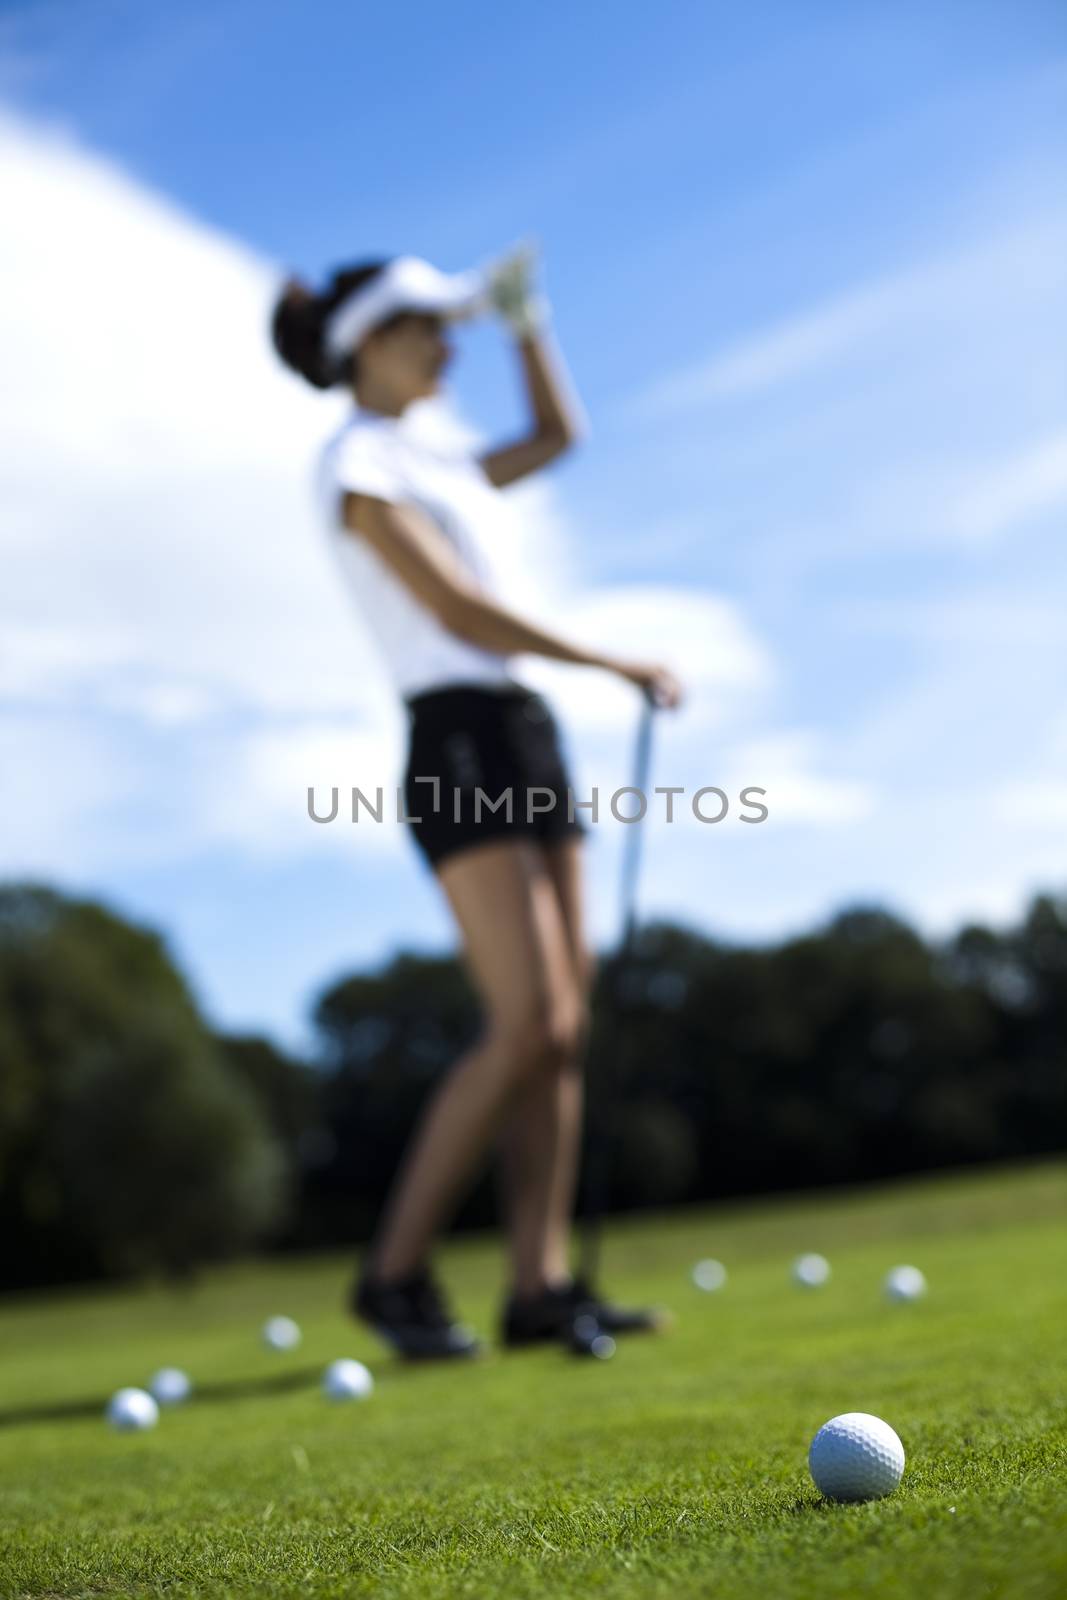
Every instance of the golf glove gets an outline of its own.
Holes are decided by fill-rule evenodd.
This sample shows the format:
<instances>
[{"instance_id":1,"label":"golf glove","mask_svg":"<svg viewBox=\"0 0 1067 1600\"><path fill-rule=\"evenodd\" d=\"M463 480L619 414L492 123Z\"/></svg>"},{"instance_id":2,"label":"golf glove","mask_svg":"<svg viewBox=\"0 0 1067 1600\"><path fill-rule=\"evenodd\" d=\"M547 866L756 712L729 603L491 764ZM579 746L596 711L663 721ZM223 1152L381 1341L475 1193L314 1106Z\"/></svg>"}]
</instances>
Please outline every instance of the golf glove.
<instances>
[{"instance_id":1,"label":"golf glove","mask_svg":"<svg viewBox=\"0 0 1067 1600\"><path fill-rule=\"evenodd\" d=\"M528 337L540 331L548 321L549 309L547 300L535 283L537 252L535 245L527 243L518 247L489 267L486 274L487 295L490 306L506 321L517 338Z\"/></svg>"}]
</instances>

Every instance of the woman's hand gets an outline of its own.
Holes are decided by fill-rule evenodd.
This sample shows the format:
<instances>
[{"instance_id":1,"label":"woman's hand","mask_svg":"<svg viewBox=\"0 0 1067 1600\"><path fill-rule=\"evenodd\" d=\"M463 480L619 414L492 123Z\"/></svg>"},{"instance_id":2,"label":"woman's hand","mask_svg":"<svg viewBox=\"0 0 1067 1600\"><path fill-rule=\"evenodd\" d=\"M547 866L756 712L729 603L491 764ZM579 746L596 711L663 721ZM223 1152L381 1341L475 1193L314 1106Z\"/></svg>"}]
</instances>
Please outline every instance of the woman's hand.
<instances>
[{"instance_id":1,"label":"woman's hand","mask_svg":"<svg viewBox=\"0 0 1067 1600\"><path fill-rule=\"evenodd\" d=\"M525 241L487 268L486 277L489 302L521 340L542 330L549 316L547 300L536 284L538 253L536 245L531 241Z\"/></svg>"},{"instance_id":2,"label":"woman's hand","mask_svg":"<svg viewBox=\"0 0 1067 1600\"><path fill-rule=\"evenodd\" d=\"M653 704L668 709L678 708L684 698L684 690L679 680L669 668L659 663L635 662L623 661L615 663L615 670L624 678L642 690Z\"/></svg>"}]
</instances>

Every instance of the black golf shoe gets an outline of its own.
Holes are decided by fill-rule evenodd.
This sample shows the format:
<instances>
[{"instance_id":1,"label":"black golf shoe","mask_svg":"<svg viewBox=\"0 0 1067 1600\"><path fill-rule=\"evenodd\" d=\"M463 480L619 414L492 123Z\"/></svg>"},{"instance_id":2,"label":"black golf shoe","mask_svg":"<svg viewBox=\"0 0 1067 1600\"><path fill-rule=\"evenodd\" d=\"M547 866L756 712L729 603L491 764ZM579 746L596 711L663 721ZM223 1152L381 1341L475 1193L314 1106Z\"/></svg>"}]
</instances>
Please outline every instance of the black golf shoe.
<instances>
[{"instance_id":1,"label":"black golf shoe","mask_svg":"<svg viewBox=\"0 0 1067 1600\"><path fill-rule=\"evenodd\" d=\"M562 1340L566 1343L572 1340L575 1321L580 1317L593 1319L603 1333L612 1336L624 1333L660 1331L670 1325L669 1313L654 1308L630 1309L617 1306L599 1297L580 1277L563 1286L547 1287L537 1295L525 1297L512 1296L505 1306L501 1334L503 1345L513 1348L532 1344Z\"/></svg>"},{"instance_id":2,"label":"black golf shoe","mask_svg":"<svg viewBox=\"0 0 1067 1600\"><path fill-rule=\"evenodd\" d=\"M621 1307L599 1296L579 1277L574 1281L573 1290L585 1310L591 1311L602 1329L607 1333L613 1335L638 1332L661 1332L670 1327L673 1321L671 1313L662 1307L636 1308Z\"/></svg>"},{"instance_id":3,"label":"black golf shoe","mask_svg":"<svg viewBox=\"0 0 1067 1600\"><path fill-rule=\"evenodd\" d=\"M402 1279L381 1282L365 1276L357 1282L351 1300L351 1309L403 1358L414 1360L469 1358L481 1354L483 1347L471 1329L453 1319L440 1287L428 1269L424 1268Z\"/></svg>"}]
</instances>

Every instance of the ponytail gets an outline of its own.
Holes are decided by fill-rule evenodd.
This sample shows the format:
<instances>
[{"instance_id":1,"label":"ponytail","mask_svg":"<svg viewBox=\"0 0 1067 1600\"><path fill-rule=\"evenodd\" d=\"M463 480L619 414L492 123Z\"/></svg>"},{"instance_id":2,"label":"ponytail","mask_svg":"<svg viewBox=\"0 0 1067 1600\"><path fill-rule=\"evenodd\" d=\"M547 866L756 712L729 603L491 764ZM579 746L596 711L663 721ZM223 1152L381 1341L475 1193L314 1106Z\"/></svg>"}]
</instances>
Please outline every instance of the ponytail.
<instances>
[{"instance_id":1,"label":"ponytail","mask_svg":"<svg viewBox=\"0 0 1067 1600\"><path fill-rule=\"evenodd\" d=\"M274 348L284 363L318 389L326 390L354 376L353 357L338 361L325 350L323 340L325 324L332 311L354 290L373 279L388 263L381 261L334 271L328 289L318 294L295 275L287 279L274 306L271 321L271 335Z\"/></svg>"}]
</instances>

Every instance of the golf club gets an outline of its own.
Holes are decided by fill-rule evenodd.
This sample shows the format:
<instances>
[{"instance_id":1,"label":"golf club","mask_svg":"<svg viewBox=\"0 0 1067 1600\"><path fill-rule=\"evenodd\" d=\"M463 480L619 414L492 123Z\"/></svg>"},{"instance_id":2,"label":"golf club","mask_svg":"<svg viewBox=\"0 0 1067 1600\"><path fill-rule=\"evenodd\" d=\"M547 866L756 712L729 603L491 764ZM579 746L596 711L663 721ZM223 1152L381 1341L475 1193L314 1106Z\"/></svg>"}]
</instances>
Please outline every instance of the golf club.
<instances>
[{"instance_id":1,"label":"golf club","mask_svg":"<svg viewBox=\"0 0 1067 1600\"><path fill-rule=\"evenodd\" d=\"M619 1019L626 1000L622 988L637 929L636 894L644 820L631 823L624 840L621 886L622 932L618 948L607 964L604 989L608 1011L608 1026L602 1037L601 1064L598 1100L587 1105L587 1129L586 1200L581 1230L580 1265L582 1279L591 1286L595 1285L599 1263L602 1222L607 1207L609 1191L608 1060L613 1042L620 1036ZM640 711L633 762L632 787L646 797L651 758L652 726L657 702L646 693Z\"/></svg>"}]
</instances>

